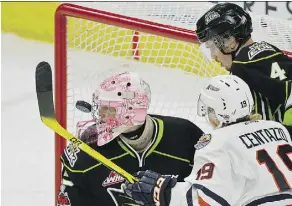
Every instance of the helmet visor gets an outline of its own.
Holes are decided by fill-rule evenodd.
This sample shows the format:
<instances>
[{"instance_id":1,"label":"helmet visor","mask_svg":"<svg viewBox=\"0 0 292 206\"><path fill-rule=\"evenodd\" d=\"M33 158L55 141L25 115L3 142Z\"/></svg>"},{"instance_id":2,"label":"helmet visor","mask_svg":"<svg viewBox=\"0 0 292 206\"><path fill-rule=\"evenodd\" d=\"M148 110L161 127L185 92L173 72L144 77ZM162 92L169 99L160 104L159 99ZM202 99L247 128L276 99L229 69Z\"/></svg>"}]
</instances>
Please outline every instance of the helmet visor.
<instances>
[{"instance_id":1,"label":"helmet visor","mask_svg":"<svg viewBox=\"0 0 292 206\"><path fill-rule=\"evenodd\" d=\"M209 40L205 42L200 45L200 50L203 55L205 59L204 59L205 61L210 63L210 62L214 61L216 56L217 56L220 51L220 49L218 48L213 40Z\"/></svg>"},{"instance_id":2,"label":"helmet visor","mask_svg":"<svg viewBox=\"0 0 292 206\"><path fill-rule=\"evenodd\" d=\"M198 116L203 117L205 117L207 122L214 128L215 128L219 125L219 121L218 120L214 109L206 105L202 100L200 94L198 101L197 108L197 112Z\"/></svg>"},{"instance_id":3,"label":"helmet visor","mask_svg":"<svg viewBox=\"0 0 292 206\"><path fill-rule=\"evenodd\" d=\"M200 94L198 99L197 106L197 115L201 117L202 117L206 116L207 112L207 105L206 107L205 103L203 103L202 99L202 95Z\"/></svg>"},{"instance_id":4,"label":"helmet visor","mask_svg":"<svg viewBox=\"0 0 292 206\"><path fill-rule=\"evenodd\" d=\"M230 45L230 41L232 37L230 38L224 38L218 35L205 42L200 45L200 50L203 55L205 59L205 61L210 62L214 61L216 56L218 56L223 53L229 53L231 52Z\"/></svg>"}]
</instances>

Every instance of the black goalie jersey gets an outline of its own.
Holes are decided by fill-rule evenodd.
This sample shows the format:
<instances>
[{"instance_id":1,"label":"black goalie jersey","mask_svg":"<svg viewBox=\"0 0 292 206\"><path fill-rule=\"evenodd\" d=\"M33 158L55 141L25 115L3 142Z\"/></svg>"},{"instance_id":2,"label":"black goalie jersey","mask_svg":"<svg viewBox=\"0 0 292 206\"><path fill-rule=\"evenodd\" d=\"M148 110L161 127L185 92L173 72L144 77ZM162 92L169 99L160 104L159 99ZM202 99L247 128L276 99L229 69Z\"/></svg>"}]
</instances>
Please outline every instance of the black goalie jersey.
<instances>
[{"instance_id":1,"label":"black goalie jersey","mask_svg":"<svg viewBox=\"0 0 292 206\"><path fill-rule=\"evenodd\" d=\"M235 58L231 68L231 73L243 79L248 84L252 91L255 103L255 112L262 114L263 118L269 120L275 120L281 122L285 111L292 106L292 102L289 98L291 90L292 70L292 60L280 50L274 46L265 42L256 42L243 48Z\"/></svg>"},{"instance_id":2,"label":"black goalie jersey","mask_svg":"<svg viewBox=\"0 0 292 206\"><path fill-rule=\"evenodd\" d=\"M90 146L130 173L133 174L138 171L150 169L165 175L173 175L178 177L178 181L183 181L184 178L190 174L192 167L195 150L194 146L203 133L199 128L189 121L184 119L153 115L149 116L154 125L154 129L151 143L146 150L139 154L128 144L122 139L118 137L106 145L99 147L95 144ZM125 182L124 178L115 172L110 170L82 151L69 145L65 150L61 158L63 165L63 169L62 174L63 178L60 193L60 197L62 201L66 200L68 206L111 206L118 205L123 206L138 205L120 191L121 183Z\"/></svg>"}]
</instances>

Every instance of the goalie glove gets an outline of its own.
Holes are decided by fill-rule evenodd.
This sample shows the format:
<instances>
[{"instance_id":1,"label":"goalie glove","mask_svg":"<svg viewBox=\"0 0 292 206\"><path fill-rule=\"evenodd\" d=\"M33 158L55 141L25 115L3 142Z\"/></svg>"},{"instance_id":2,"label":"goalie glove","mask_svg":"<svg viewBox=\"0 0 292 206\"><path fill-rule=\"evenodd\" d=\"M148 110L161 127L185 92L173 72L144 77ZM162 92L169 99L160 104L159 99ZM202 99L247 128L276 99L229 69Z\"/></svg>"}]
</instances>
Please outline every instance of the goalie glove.
<instances>
[{"instance_id":1,"label":"goalie glove","mask_svg":"<svg viewBox=\"0 0 292 206\"><path fill-rule=\"evenodd\" d=\"M135 175L139 178L139 182L132 184L127 182L122 186L126 194L132 198L137 203L141 205L148 206L168 206L170 202L171 198L171 190L175 185L178 179L168 176L164 176L152 171L149 170L145 171L140 171Z\"/></svg>"}]
</instances>

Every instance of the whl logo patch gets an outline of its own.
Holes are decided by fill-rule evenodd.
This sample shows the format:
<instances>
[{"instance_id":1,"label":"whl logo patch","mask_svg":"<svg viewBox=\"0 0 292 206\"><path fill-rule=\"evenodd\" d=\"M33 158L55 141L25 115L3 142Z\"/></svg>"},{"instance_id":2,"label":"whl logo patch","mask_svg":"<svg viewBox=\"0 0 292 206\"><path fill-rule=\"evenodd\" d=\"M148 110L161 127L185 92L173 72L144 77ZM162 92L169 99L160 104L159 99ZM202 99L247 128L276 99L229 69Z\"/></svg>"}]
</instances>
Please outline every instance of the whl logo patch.
<instances>
[{"instance_id":1,"label":"whl logo patch","mask_svg":"<svg viewBox=\"0 0 292 206\"><path fill-rule=\"evenodd\" d=\"M203 148L209 144L212 138L211 134L205 134L201 137L200 137L199 141L197 143L194 147L196 148L196 150L202 149Z\"/></svg>"},{"instance_id":2,"label":"whl logo patch","mask_svg":"<svg viewBox=\"0 0 292 206\"><path fill-rule=\"evenodd\" d=\"M103 187L105 187L115 184L120 183L124 181L124 178L120 175L113 171L111 171L109 175L104 181L102 184Z\"/></svg>"}]
</instances>

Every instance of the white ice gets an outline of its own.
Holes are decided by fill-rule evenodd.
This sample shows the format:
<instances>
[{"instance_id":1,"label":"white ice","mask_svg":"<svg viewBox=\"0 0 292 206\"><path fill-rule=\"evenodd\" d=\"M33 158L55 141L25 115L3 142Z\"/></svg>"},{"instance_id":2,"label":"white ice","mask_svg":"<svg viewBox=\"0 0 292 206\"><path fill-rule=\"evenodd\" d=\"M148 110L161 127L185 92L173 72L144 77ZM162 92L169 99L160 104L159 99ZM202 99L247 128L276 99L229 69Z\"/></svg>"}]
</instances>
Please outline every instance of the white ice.
<instances>
[{"instance_id":1,"label":"white ice","mask_svg":"<svg viewBox=\"0 0 292 206\"><path fill-rule=\"evenodd\" d=\"M34 74L36 65L41 61L45 60L52 64L53 62L53 45L36 42L22 39L14 35L2 33L2 55L1 100L2 114L1 118L2 124L2 149L2 170L1 176L2 182L1 189L3 206L54 206L54 137L52 131L42 124L39 114L35 89L35 81Z\"/></svg>"}]
</instances>

